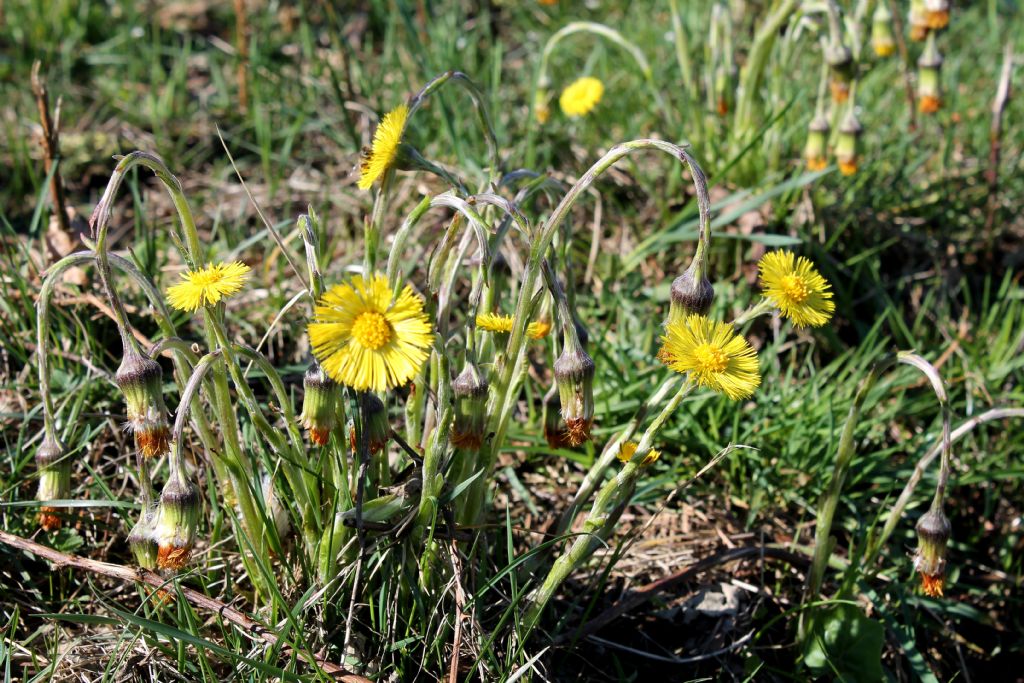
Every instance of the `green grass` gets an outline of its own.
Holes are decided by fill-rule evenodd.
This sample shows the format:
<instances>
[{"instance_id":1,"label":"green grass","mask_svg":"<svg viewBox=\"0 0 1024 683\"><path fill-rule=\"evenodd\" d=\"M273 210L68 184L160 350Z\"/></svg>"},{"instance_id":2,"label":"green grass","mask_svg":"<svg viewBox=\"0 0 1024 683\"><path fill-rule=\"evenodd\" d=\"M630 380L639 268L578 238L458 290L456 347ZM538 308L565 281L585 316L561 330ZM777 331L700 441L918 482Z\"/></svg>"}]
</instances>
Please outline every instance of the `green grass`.
<instances>
[{"instance_id":1,"label":"green grass","mask_svg":"<svg viewBox=\"0 0 1024 683\"><path fill-rule=\"evenodd\" d=\"M758 320L747 334L759 346L764 383L753 401L737 403L699 394L684 403L658 441L664 455L638 486L623 535L566 585L536 634L527 640L519 606L536 579L522 570L545 541L536 531L559 514L592 458L657 385L662 373L654 356L670 282L689 261L696 230L696 202L670 159L633 157L599 183L603 218L593 280L584 282L594 204L588 199L573 221L577 298L598 366L596 442L571 453L550 454L537 427L542 386L526 384L523 416L513 428L488 532L476 537L478 566L463 569L469 615L462 659L482 680L500 680L533 662L555 680L727 677L799 681L795 627L804 567L730 565L696 579L705 584L735 578L765 589L745 603L724 645L752 630L750 641L715 658L676 665L586 640L541 651L615 601L624 588L662 577L667 571L642 541L652 535L679 552L707 553L714 528L740 541L809 546L818 499L827 484L840 430L858 384L874 361L891 349L913 349L942 366L956 424L993 406L1023 406L1024 289L1019 282L1024 106L1018 97L1007 106L996 230L985 233L989 109L1007 39L1021 53L1021 17L1011 4L992 1L954 12L951 30L942 36L947 107L910 134L897 62L870 63L859 89L865 160L857 176L805 174L799 158L816 91L820 54L813 40L770 64L756 138L738 147L730 139L729 120L705 119L687 99L676 64L667 2L624 10L619 3L501 4L378 2L342 13L321 2L262 8L251 14L249 107L239 106L231 7L150 11L132 3L6 2L0 35L0 93L3 97L0 162L0 501L32 501L35 487L33 456L42 426L33 350L41 263L50 211L43 165L32 133L37 116L27 83L32 61L42 60L52 99L62 97L63 174L70 202L84 218L97 202L118 154L141 148L159 153L184 184L211 255L246 258L257 272L232 331L254 346L297 289L286 264L242 191L216 133L218 128L269 220L287 235L308 204L321 214L325 277L333 282L361 259L361 231L372 200L350 176L375 119L447 68L467 72L486 94L507 170L526 164L571 182L615 142L651 135L688 142L715 187L714 315L731 318L756 297L751 271L762 248L787 244L813 259L836 289L836 324L795 336ZM11 622L0 647L5 680L53 680L79 669L112 680L146 646L150 677L208 680L315 677L285 649L320 652L339 663L349 598L346 583L320 593L295 552L263 562L274 596L255 607L239 556L246 545L209 476L202 536L210 547L184 583L254 613L282 638L279 648L258 648L235 628L181 600L162 610L142 599L142 589L61 569L3 547L0 608ZM883 665L898 679L951 679L963 661L976 678L1020 663L1022 465L1018 423L1003 421L981 427L957 444L950 513L953 523L951 600L917 596L909 554L935 472L929 473L881 560L879 577L859 590L886 631ZM103 294L93 278L60 288L51 332L53 391L74 457L74 498L131 502L136 489L120 397L110 380L119 362L117 327L81 297ZM915 373L897 369L872 392L857 432L857 452L836 518L837 555L850 557L939 433L939 407ZM403 544L384 545L372 557L359 646L378 680L440 679L448 670L454 602L420 591L416 574L387 571L408 565ZM672 129L622 50L584 35L566 40L549 65L554 93L582 72L600 77L608 89L598 115L570 123L556 111L544 128L529 120L539 54L549 36L572 19L605 22L642 48L678 126ZM163 287L176 279L171 205L146 171L129 176L114 211L114 246ZM455 89L442 91L417 118L411 140L431 159L484 178L485 146L467 99ZM713 650L696 627L647 608L598 634L639 651L685 658ZM83 509L81 524L44 539L59 550L130 564L125 537L136 514L130 507ZM297 398L307 357L302 306L287 311L263 348ZM405 184L385 223L389 234L435 182L421 174ZM702 62L709 6L683 1L683 22ZM716 453L731 443L746 445L677 495L644 535L638 529ZM32 508L3 506L1 528L25 537L36 533ZM422 265L447 225L436 210L411 251ZM735 44L745 51L765 3L753 3L735 25ZM686 506L699 512L689 538L668 532ZM151 340L160 330L143 308L132 319ZM180 335L198 341L187 315L175 315ZM252 384L266 405L274 401L254 371ZM243 423L245 442L259 445L252 423ZM273 466L273 454L259 446L254 457ZM143 297L129 288L127 303L143 307ZM633 552L652 563L620 564Z\"/></svg>"}]
</instances>

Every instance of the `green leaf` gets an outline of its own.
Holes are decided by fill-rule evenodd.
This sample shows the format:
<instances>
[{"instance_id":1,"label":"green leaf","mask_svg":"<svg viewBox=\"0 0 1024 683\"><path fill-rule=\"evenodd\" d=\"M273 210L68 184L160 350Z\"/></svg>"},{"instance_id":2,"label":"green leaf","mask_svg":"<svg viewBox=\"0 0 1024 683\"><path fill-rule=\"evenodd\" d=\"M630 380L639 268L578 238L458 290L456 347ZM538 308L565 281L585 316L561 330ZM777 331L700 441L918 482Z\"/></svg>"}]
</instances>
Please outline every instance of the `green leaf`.
<instances>
[{"instance_id":1,"label":"green leaf","mask_svg":"<svg viewBox=\"0 0 1024 683\"><path fill-rule=\"evenodd\" d=\"M817 676L835 676L838 680L862 683L874 683L884 678L881 663L881 653L884 641L884 628L881 623L868 618L858 606L843 604L821 613L813 622L805 646L804 664Z\"/></svg>"}]
</instances>

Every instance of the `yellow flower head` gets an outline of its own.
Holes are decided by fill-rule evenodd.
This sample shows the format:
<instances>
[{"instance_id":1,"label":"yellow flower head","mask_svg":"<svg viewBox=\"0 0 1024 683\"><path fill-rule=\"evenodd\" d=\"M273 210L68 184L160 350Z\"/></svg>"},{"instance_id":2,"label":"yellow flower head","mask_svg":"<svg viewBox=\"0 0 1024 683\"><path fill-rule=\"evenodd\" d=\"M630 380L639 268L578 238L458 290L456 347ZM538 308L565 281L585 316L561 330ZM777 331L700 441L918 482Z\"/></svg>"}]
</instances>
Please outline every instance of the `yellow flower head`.
<instances>
[{"instance_id":1,"label":"yellow flower head","mask_svg":"<svg viewBox=\"0 0 1024 683\"><path fill-rule=\"evenodd\" d=\"M668 324L658 357L669 368L680 373L688 373L698 385L724 394L734 400L750 397L761 382L756 352L742 336L737 335L732 324L712 321L701 315L692 314Z\"/></svg>"},{"instance_id":2,"label":"yellow flower head","mask_svg":"<svg viewBox=\"0 0 1024 683\"><path fill-rule=\"evenodd\" d=\"M232 263L217 263L197 270L181 273L182 282L167 289L167 300L175 309L194 312L207 305L213 305L241 290L245 283L250 270L249 266L237 261Z\"/></svg>"},{"instance_id":3,"label":"yellow flower head","mask_svg":"<svg viewBox=\"0 0 1024 683\"><path fill-rule=\"evenodd\" d=\"M476 320L476 326L481 330L494 333L511 333L513 326L513 317L508 315L490 313L478 314ZM526 334L531 338L537 340L542 339L548 335L551 329L550 323L542 321L528 323Z\"/></svg>"},{"instance_id":4,"label":"yellow flower head","mask_svg":"<svg viewBox=\"0 0 1024 683\"><path fill-rule=\"evenodd\" d=\"M358 187L365 190L371 187L395 161L408 115L408 107L403 103L384 116L376 130L371 148L363 150L360 166L360 177L358 183Z\"/></svg>"},{"instance_id":5,"label":"yellow flower head","mask_svg":"<svg viewBox=\"0 0 1024 683\"><path fill-rule=\"evenodd\" d=\"M601 81L593 77L582 77L571 84L563 90L559 100L560 107L565 115L571 117L578 117L586 115L593 110L600 101L604 92L604 87Z\"/></svg>"},{"instance_id":6,"label":"yellow flower head","mask_svg":"<svg viewBox=\"0 0 1024 683\"><path fill-rule=\"evenodd\" d=\"M761 283L765 296L788 318L798 327L821 326L828 322L835 308L830 285L814 267L811 261L804 257L795 257L793 253L788 251L773 251L764 255L759 264Z\"/></svg>"},{"instance_id":7,"label":"yellow flower head","mask_svg":"<svg viewBox=\"0 0 1024 683\"><path fill-rule=\"evenodd\" d=\"M433 340L431 325L423 309L423 300L408 286L395 298L385 275L376 273L367 280L359 275L354 276L350 284L335 285L321 297L315 310L315 319L307 327L314 355L331 379L359 391L381 391L402 385L414 377L428 356L428 349Z\"/></svg>"},{"instance_id":8,"label":"yellow flower head","mask_svg":"<svg viewBox=\"0 0 1024 683\"><path fill-rule=\"evenodd\" d=\"M621 443L617 457L621 462L626 463L632 459L637 449L639 444L630 441ZM640 464L646 466L655 462L660 458L661 452L651 448L644 457Z\"/></svg>"}]
</instances>

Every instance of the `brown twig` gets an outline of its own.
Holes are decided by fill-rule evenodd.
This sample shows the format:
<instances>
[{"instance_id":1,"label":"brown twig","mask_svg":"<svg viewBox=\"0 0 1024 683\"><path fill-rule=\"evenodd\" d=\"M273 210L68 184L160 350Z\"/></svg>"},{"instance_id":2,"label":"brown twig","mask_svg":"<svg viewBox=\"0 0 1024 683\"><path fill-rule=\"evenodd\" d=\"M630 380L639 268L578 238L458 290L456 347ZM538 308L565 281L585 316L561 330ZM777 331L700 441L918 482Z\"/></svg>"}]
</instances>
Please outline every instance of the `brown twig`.
<instances>
[{"instance_id":1,"label":"brown twig","mask_svg":"<svg viewBox=\"0 0 1024 683\"><path fill-rule=\"evenodd\" d=\"M913 84L910 75L913 67L906 42L904 25L900 8L895 0L887 0L892 17L896 43L903 64L902 73L908 106L909 120L908 127L910 132L917 131L916 102Z\"/></svg>"},{"instance_id":2,"label":"brown twig","mask_svg":"<svg viewBox=\"0 0 1024 683\"><path fill-rule=\"evenodd\" d=\"M168 581L156 573L147 570L94 560L64 553L24 538L0 530L0 543L23 550L53 563L58 567L68 567L98 574L125 581L143 583L158 589L165 589ZM269 629L237 609L197 591L179 584L178 588L186 599L197 607L214 612L250 635L272 645L276 645L280 638ZM337 680L347 683L371 683L369 679L348 671L339 665L324 660L310 653L295 651L298 656L309 664L316 666Z\"/></svg>"},{"instance_id":3,"label":"brown twig","mask_svg":"<svg viewBox=\"0 0 1024 683\"><path fill-rule=\"evenodd\" d=\"M1010 97L1010 88L1014 57L1012 45L1008 43L1005 49L1003 64L995 98L992 104L992 119L990 129L990 150L988 167L985 174L988 187L987 213L985 231L986 236L987 250L991 253L993 246L993 233L994 223L998 201L998 173L1001 155L1002 126L1004 112Z\"/></svg>"},{"instance_id":4,"label":"brown twig","mask_svg":"<svg viewBox=\"0 0 1024 683\"><path fill-rule=\"evenodd\" d=\"M52 173L50 187L53 209L62 231L66 234L70 232L69 220L66 208L64 189L61 174L53 169L60 159L59 142L59 130L60 100L58 99L55 118L51 118L47 87L40 74L41 64L37 59L32 66L30 82L37 103L42 131L42 144L44 151L44 169L48 176Z\"/></svg>"},{"instance_id":5,"label":"brown twig","mask_svg":"<svg viewBox=\"0 0 1024 683\"><path fill-rule=\"evenodd\" d=\"M810 561L808 557L778 548L759 546L747 546L724 551L703 559L678 572L648 584L630 592L615 604L575 631L561 636L556 642L574 641L594 633L631 610L643 604L657 595L691 579L698 574L718 565L754 557L778 559L789 564L807 565Z\"/></svg>"}]
</instances>

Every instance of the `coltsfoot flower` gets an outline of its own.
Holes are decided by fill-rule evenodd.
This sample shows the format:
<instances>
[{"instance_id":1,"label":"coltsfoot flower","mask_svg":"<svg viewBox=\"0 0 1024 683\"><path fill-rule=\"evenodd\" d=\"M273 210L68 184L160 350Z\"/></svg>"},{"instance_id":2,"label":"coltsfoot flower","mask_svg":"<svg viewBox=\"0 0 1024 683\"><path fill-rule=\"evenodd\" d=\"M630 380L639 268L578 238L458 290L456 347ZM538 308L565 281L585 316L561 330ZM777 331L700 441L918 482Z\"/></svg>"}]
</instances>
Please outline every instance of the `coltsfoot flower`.
<instances>
[{"instance_id":1,"label":"coltsfoot flower","mask_svg":"<svg viewBox=\"0 0 1024 683\"><path fill-rule=\"evenodd\" d=\"M509 315L489 313L483 313L476 316L476 326L481 330L494 333L506 334L511 333L514 323L513 317ZM526 332L527 336L535 340L544 339L550 332L552 326L549 322L541 320L529 323Z\"/></svg>"},{"instance_id":2,"label":"coltsfoot flower","mask_svg":"<svg viewBox=\"0 0 1024 683\"><path fill-rule=\"evenodd\" d=\"M859 169L859 140L863 129L852 108L844 118L840 126L835 149L838 163L841 173L845 176L854 175Z\"/></svg>"},{"instance_id":3,"label":"coltsfoot flower","mask_svg":"<svg viewBox=\"0 0 1024 683\"><path fill-rule=\"evenodd\" d=\"M181 276L184 281L167 289L167 301L176 309L184 311L194 312L205 306L211 306L237 293L245 284L250 267L238 261L230 263L217 263L197 270L184 272Z\"/></svg>"},{"instance_id":4,"label":"coltsfoot flower","mask_svg":"<svg viewBox=\"0 0 1024 683\"><path fill-rule=\"evenodd\" d=\"M933 597L941 597L944 591L947 547L951 534L951 524L940 508L930 510L921 517L916 526L918 546L914 556L914 566L921 576L923 593Z\"/></svg>"},{"instance_id":5,"label":"coltsfoot flower","mask_svg":"<svg viewBox=\"0 0 1024 683\"><path fill-rule=\"evenodd\" d=\"M639 443L629 441L621 444L617 454L617 458L624 463L630 462L638 449ZM654 463L660 458L660 451L650 449L639 464L642 466L647 466Z\"/></svg>"},{"instance_id":6,"label":"coltsfoot flower","mask_svg":"<svg viewBox=\"0 0 1024 683\"><path fill-rule=\"evenodd\" d=\"M170 437L170 428L167 416L168 412L162 396L162 370L156 361L142 356L139 352L129 348L114 378L125 397L127 417L126 428L132 432L141 455L148 458L163 455L169 451Z\"/></svg>"},{"instance_id":7,"label":"coltsfoot flower","mask_svg":"<svg viewBox=\"0 0 1024 683\"><path fill-rule=\"evenodd\" d=\"M604 85L599 79L587 76L578 79L564 89L559 99L560 107L565 115L572 118L580 117L589 113L595 108L602 98L604 93Z\"/></svg>"},{"instance_id":8,"label":"coltsfoot flower","mask_svg":"<svg viewBox=\"0 0 1024 683\"><path fill-rule=\"evenodd\" d=\"M746 339L738 335L731 324L713 321L701 315L690 315L667 326L658 357L666 366L679 373L688 374L699 386L709 388L734 400L750 397L760 383L760 377L757 355Z\"/></svg>"},{"instance_id":9,"label":"coltsfoot flower","mask_svg":"<svg viewBox=\"0 0 1024 683\"><path fill-rule=\"evenodd\" d=\"M395 162L398 155L409 111L406 105L402 104L384 116L377 127L371 147L362 150L360 165L360 177L358 181L358 187L365 190L370 188Z\"/></svg>"},{"instance_id":10,"label":"coltsfoot flower","mask_svg":"<svg viewBox=\"0 0 1024 683\"><path fill-rule=\"evenodd\" d=\"M307 327L314 354L326 373L335 381L358 391L382 391L402 385L415 377L428 355L428 350L434 338L431 325L423 309L424 301L407 285L395 299L385 275L377 273L368 279L356 274L349 283L334 286L322 296L315 310L315 319Z\"/></svg>"},{"instance_id":11,"label":"coltsfoot flower","mask_svg":"<svg viewBox=\"0 0 1024 683\"><path fill-rule=\"evenodd\" d=\"M941 68L944 60L938 49L934 34L930 34L925 49L918 60L918 108L921 113L930 114L937 112L941 107Z\"/></svg>"},{"instance_id":12,"label":"coltsfoot flower","mask_svg":"<svg viewBox=\"0 0 1024 683\"><path fill-rule=\"evenodd\" d=\"M892 16L886 2L879 2L873 14L872 20L871 43L875 55L882 58L891 56L895 51L896 45L892 27Z\"/></svg>"},{"instance_id":13,"label":"coltsfoot flower","mask_svg":"<svg viewBox=\"0 0 1024 683\"><path fill-rule=\"evenodd\" d=\"M782 315L791 320L797 327L820 326L828 322L835 308L830 285L815 268L812 262L804 256L796 257L792 252L781 250L766 253L759 262L760 279L764 294L780 311Z\"/></svg>"}]
</instances>

